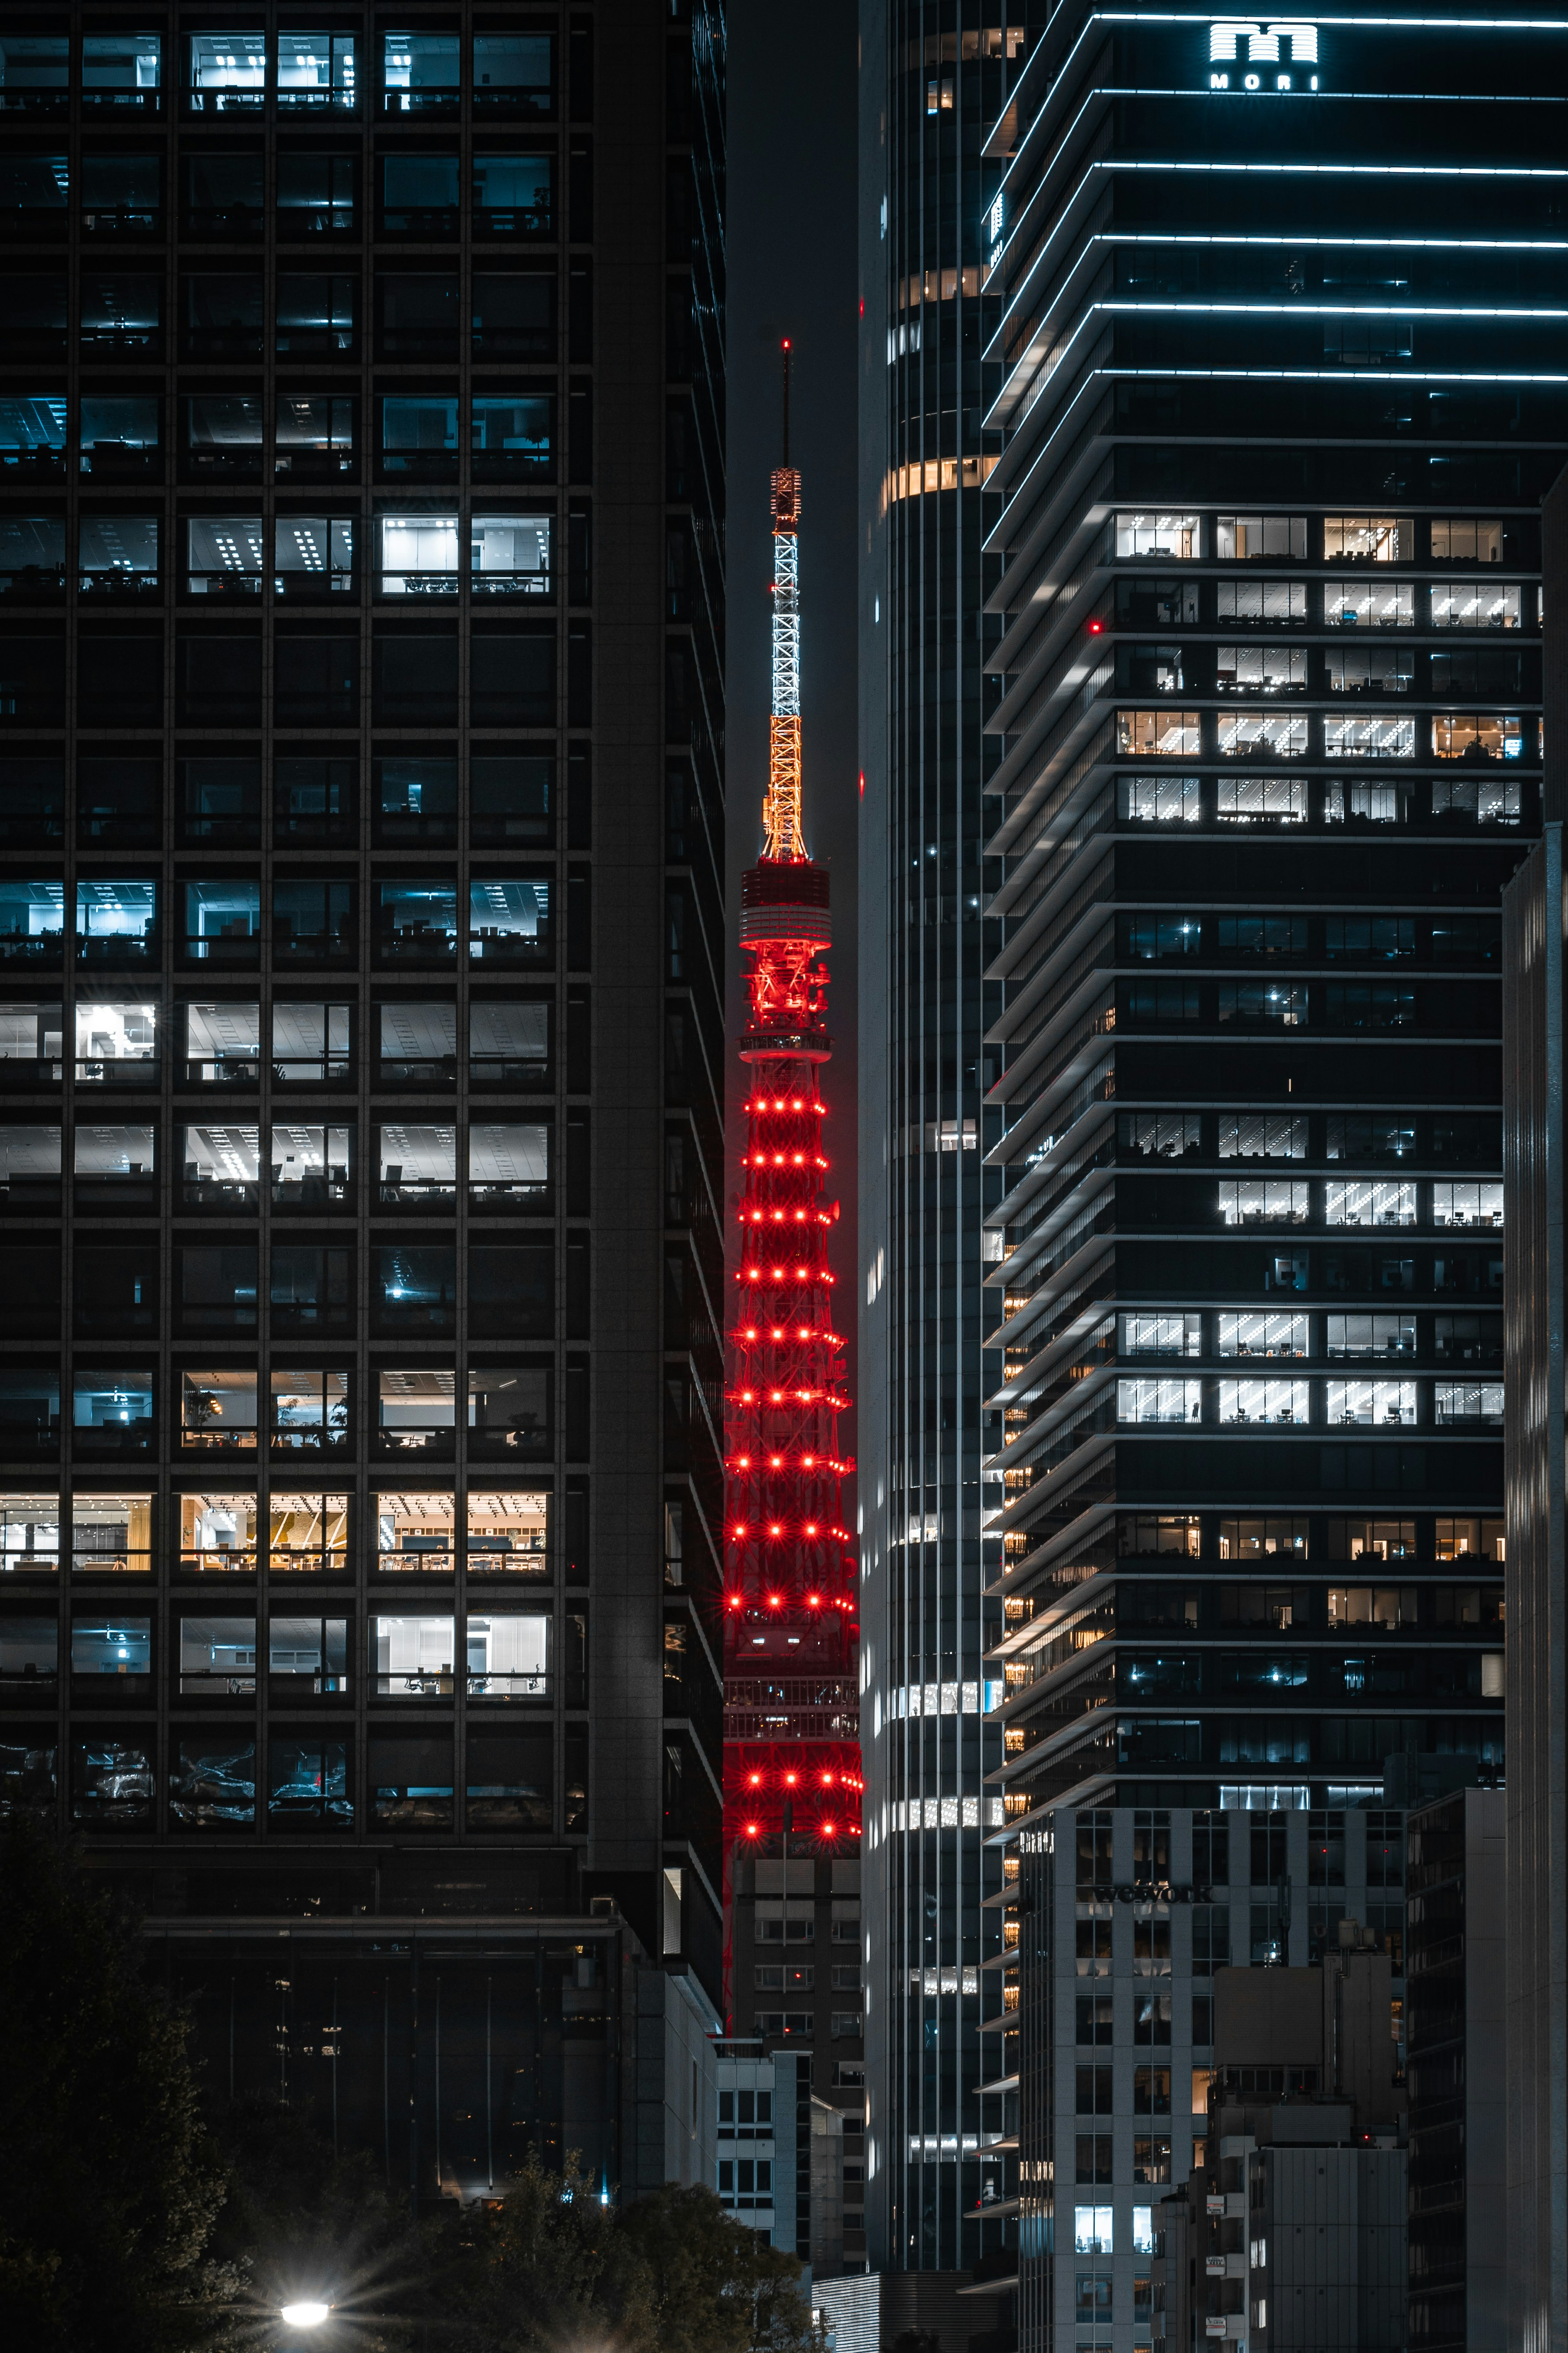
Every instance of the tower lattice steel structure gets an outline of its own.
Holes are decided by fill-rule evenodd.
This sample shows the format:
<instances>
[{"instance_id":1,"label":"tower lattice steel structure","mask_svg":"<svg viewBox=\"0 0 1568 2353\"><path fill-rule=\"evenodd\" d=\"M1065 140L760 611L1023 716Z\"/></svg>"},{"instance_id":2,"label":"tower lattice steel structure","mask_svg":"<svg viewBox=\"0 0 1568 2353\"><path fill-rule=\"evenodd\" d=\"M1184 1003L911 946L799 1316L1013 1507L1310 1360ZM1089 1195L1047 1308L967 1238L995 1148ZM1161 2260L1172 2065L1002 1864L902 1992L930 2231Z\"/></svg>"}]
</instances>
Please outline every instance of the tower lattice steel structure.
<instances>
[{"instance_id":1,"label":"tower lattice steel structure","mask_svg":"<svg viewBox=\"0 0 1568 2353\"><path fill-rule=\"evenodd\" d=\"M861 1775L858 1733L856 1553L844 1520L840 1482L854 1467L839 1452L837 1417L847 1406L842 1335L835 1329L829 1236L839 1209L823 1195L828 1171L819 1071L831 1054L826 1016L829 872L808 857L803 835L798 575L801 475L788 462L788 344L784 348L784 463L772 474L773 569L773 696L763 855L743 878L741 934L751 1013L739 1047L750 1078L727 1409L725 1854L784 1837L801 1852L825 1843L852 1851L859 1836Z\"/></svg>"}]
</instances>

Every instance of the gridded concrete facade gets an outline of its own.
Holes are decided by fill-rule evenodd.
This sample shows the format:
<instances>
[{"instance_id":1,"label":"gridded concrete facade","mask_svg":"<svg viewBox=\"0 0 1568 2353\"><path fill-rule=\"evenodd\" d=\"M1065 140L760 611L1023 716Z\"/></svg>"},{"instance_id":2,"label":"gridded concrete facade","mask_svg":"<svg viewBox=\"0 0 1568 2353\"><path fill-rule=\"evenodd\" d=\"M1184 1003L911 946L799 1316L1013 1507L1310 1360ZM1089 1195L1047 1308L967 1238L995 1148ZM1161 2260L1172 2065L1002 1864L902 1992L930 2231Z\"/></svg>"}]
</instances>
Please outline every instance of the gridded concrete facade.
<instances>
[{"instance_id":1,"label":"gridded concrete facade","mask_svg":"<svg viewBox=\"0 0 1568 2353\"><path fill-rule=\"evenodd\" d=\"M236 2036L237 2090L272 2082L279 2002L318 2052L310 2105L427 2196L592 2123L606 2180L711 2178L708 2034L720 2003L720 1674L704 1629L717 1591L722 1057L722 17L682 3L658 15L619 5L510 13L437 5L413 30L351 5L306 36L271 5L230 16L42 9L0 41L0 987L1 1584L6 1784L147 1903L175 1984L207 1988L203 2032ZM464 2049L472 2113L507 2107L486 2151L377 2121L385 2033L410 2040L418 2105ZM279 1986L274 1923L340 1923L338 1957Z\"/></svg>"}]
</instances>

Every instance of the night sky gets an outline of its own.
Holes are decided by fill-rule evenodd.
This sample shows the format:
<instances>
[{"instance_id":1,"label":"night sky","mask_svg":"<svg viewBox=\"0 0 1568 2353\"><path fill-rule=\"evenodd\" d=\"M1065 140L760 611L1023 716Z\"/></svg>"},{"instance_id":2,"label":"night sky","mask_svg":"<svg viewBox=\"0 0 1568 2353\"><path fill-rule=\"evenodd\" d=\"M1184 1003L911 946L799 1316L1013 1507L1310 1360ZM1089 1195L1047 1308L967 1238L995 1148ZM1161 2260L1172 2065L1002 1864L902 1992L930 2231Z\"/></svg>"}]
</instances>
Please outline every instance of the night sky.
<instances>
[{"instance_id":1,"label":"night sky","mask_svg":"<svg viewBox=\"0 0 1568 2353\"><path fill-rule=\"evenodd\" d=\"M838 1329L854 1334L855 953L858 795L855 555L858 293L855 237L857 20L847 0L732 0L729 14L728 232L728 703L726 725L730 932L730 1038L743 1021L737 941L741 873L759 854L768 742L771 548L768 475L782 459L781 337L792 339L791 459L803 471L801 557L803 725L805 837L813 856L831 866L834 937L829 1018L837 1050L824 1080L830 1110L826 1138L844 1217L835 1244ZM732 1124L726 1185L731 1232L741 1130ZM732 1106L743 1072L733 1060L729 1075Z\"/></svg>"}]
</instances>

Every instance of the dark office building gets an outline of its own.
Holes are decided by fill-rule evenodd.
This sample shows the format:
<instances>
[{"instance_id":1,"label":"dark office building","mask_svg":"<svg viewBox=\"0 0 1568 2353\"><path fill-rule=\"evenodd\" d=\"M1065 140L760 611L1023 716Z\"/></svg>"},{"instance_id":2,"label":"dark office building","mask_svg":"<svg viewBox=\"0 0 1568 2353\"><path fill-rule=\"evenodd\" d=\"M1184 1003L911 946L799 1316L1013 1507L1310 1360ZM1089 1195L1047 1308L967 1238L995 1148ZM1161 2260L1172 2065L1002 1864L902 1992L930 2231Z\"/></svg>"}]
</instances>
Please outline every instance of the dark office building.
<instances>
[{"instance_id":1,"label":"dark office building","mask_svg":"<svg viewBox=\"0 0 1568 2353\"><path fill-rule=\"evenodd\" d=\"M720 1683L708 1630L717 1591L721 1026L722 17L699 0L512 9L436 4L418 12L38 8L0 54L0 1537L5 1786L137 1896L219 2094L278 2091L423 2197L468 2191L575 2147L607 2185L712 2177L710 2034L720 2008Z\"/></svg>"},{"instance_id":2,"label":"dark office building","mask_svg":"<svg viewBox=\"0 0 1568 2353\"><path fill-rule=\"evenodd\" d=\"M1568 639L1560 622L1568 585L1568 481L1559 480L1544 503L1543 571L1550 623L1545 632L1543 706L1547 746L1542 836L1505 896L1504 1045L1504 1160L1506 1205L1512 1229L1505 1315L1505 1348L1510 1403L1507 1449L1509 1654L1506 1883L1509 1926L1506 2052L1507 2171L1510 2203L1508 2339L1532 2353L1550 2345L1568 2300L1568 2221L1562 2193L1562 2154L1568 2131L1568 2012L1561 1960L1568 1939L1562 1864L1568 1790L1562 1732L1566 1644L1563 1610L1568 1516L1563 1453L1563 1345L1568 1309L1563 1255L1563 787L1561 747L1568 732Z\"/></svg>"},{"instance_id":3,"label":"dark office building","mask_svg":"<svg viewBox=\"0 0 1568 2353\"><path fill-rule=\"evenodd\" d=\"M1001 441L982 424L1002 371L982 358L1003 311L986 280L985 212L999 172L981 151L1042 7L939 12L914 0L867 0L861 10L861 501L867 541L859 605L862 703L860 1234L862 1271L857 1434L862 1543L863 1862L868 1933L868 2237L871 2266L932 2273L931 2325L947 2330L960 2275L1000 2252L1012 2179L1007 2100L978 2030L999 1979L982 1969L1001 1949L1000 1793L985 1791L1001 1744L984 1717L983 1657L1001 1621L982 1590L1001 1570L1000 1537L986 1528L1002 1491L982 1485L982 1461L1001 1441L984 1421L984 1398L1001 1377L982 1357L996 1309L982 1289L982 1216L1001 1197L1001 1176L981 1165L987 1025L1001 1009L984 917L990 809L983 789L1000 751L983 735L984 653L1000 628L981 612L1000 567L982 553L993 505L980 488Z\"/></svg>"},{"instance_id":4,"label":"dark office building","mask_svg":"<svg viewBox=\"0 0 1568 2353\"><path fill-rule=\"evenodd\" d=\"M1510 1927L1505 1866L1507 1796L1500 1790L1460 1789L1411 1812L1407 1821L1406 2009L1409 2110L1408 2339L1413 2353L1503 2353L1508 2344L1509 2193L1505 2030Z\"/></svg>"},{"instance_id":5,"label":"dark office building","mask_svg":"<svg viewBox=\"0 0 1568 2353\"><path fill-rule=\"evenodd\" d=\"M1541 827L1540 503L1568 438L1555 185L1568 43L1511 10L1482 27L1418 18L1266 25L1060 10L1032 47L994 132L997 397L987 418L1006 438L985 493L997 503L992 832L1005 1070L987 1095L1005 1131L987 1154L1006 1191L987 1222L1002 1261L986 1278L1002 1351L1004 1609L1001 1788L1010 1826L1047 1829L1054 1807L1121 1804L1335 1821L1501 1776L1503 1576L1500 892ZM1022 2265L1044 2261L1052 2190L1026 2182Z\"/></svg>"}]
</instances>

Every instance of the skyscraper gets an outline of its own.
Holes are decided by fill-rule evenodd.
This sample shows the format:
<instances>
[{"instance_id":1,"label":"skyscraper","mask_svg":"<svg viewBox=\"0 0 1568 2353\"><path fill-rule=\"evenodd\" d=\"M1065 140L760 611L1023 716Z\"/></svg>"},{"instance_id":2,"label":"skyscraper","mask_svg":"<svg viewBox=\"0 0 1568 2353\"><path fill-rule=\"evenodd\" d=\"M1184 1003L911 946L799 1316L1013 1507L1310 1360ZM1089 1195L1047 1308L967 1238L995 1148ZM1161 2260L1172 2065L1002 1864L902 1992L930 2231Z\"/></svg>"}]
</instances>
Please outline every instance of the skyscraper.
<instances>
[{"instance_id":1,"label":"skyscraper","mask_svg":"<svg viewBox=\"0 0 1568 2353\"><path fill-rule=\"evenodd\" d=\"M963 2271L1003 2234L981 2218L1009 2187L1005 2157L982 2155L1005 2137L1002 2097L984 2098L980 2021L1001 1981L982 1964L1001 1955L1001 1861L983 1841L1002 1797L985 1788L1001 1746L983 1720L984 1654L1001 1624L982 1591L1000 1568L1000 1541L984 1534L982 1461L998 1441L985 1430L983 1339L995 1314L983 1291L982 1219L1001 1181L982 1166L987 1029L1002 999L986 969L984 840L991 822L983 787L998 752L983 735L984 597L996 566L982 554L992 506L981 490L1000 442L982 423L1001 371L982 362L1001 307L986 290L985 216L994 172L981 149L1026 41L1020 23L942 30L929 9L896 4L862 8L862 505L867 561L862 589L861 1332L858 1451L862 1527L866 1914L869 1931L868 2221L872 2266Z\"/></svg>"},{"instance_id":2,"label":"skyscraper","mask_svg":"<svg viewBox=\"0 0 1568 2353\"><path fill-rule=\"evenodd\" d=\"M1391 1810L1503 1770L1500 892L1540 825L1540 500L1564 455L1557 122L1568 78L1563 34L1523 16L1254 24L1061 9L1033 49L989 140L1003 174L994 201L999 518L994 829L1005 1043L994 1290L1003 1362L1002 1788L1021 1840L1092 1839L1097 1809L1132 1809L1134 1836L1190 1808L1193 1841L1248 1812L1253 1954L1309 1961L1338 1866ZM1072 2072L1064 2065L1022 2148L1024 2306L1057 2344L1077 2325L1065 2231ZM1120 2246L1135 2186L1113 2132L1102 2190ZM1082 2344L1138 2344L1139 2314L1099 2307ZM1208 2063L1195 2004L1173 2030L1173 2073ZM1134 2088L1119 2048L1108 2069L1109 2114L1131 2117ZM1092 1957L1103 1890L1083 1900L1077 1955ZM1041 2031L1067 2032L1066 1952ZM1152 1922L1147 1957L1159 1960L1161 1893L1138 1873ZM1178 1971L1186 1912L1167 1911Z\"/></svg>"},{"instance_id":3,"label":"skyscraper","mask_svg":"<svg viewBox=\"0 0 1568 2353\"><path fill-rule=\"evenodd\" d=\"M721 1101L723 27L715 9L426 9L414 26L338 7L300 33L275 5L180 18L45 7L0 40L0 1611L7 1799L79 1835L93 1863L142 1901L171 1983L191 1995L215 2091L282 2091L419 2197L474 2189L576 2147L606 2188L712 2175L708 2042L720 2005Z\"/></svg>"}]
</instances>

